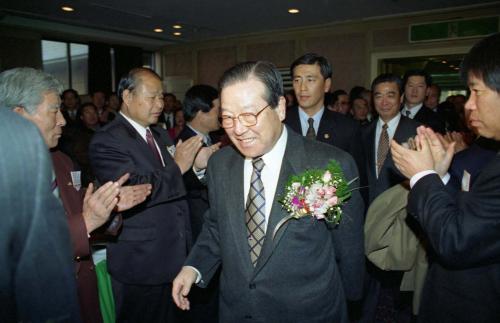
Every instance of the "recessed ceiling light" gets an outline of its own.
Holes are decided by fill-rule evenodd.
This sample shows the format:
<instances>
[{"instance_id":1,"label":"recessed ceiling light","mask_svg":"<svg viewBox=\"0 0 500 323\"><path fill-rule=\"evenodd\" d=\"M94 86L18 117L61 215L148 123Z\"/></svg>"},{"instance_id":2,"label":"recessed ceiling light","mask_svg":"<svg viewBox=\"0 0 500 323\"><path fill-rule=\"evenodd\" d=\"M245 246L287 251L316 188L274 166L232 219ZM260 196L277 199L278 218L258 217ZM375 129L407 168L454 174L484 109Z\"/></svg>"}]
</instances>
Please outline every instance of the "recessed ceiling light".
<instances>
[{"instance_id":1,"label":"recessed ceiling light","mask_svg":"<svg viewBox=\"0 0 500 323\"><path fill-rule=\"evenodd\" d=\"M174 32L173 35L177 36L181 36L183 34L180 32Z\"/></svg>"},{"instance_id":2,"label":"recessed ceiling light","mask_svg":"<svg viewBox=\"0 0 500 323\"><path fill-rule=\"evenodd\" d=\"M73 12L74 10L75 9L69 6L63 6L60 8L64 11L69 12Z\"/></svg>"},{"instance_id":3,"label":"recessed ceiling light","mask_svg":"<svg viewBox=\"0 0 500 323\"><path fill-rule=\"evenodd\" d=\"M172 26L172 28L177 29L182 29L182 26L178 24L176 24Z\"/></svg>"},{"instance_id":4,"label":"recessed ceiling light","mask_svg":"<svg viewBox=\"0 0 500 323\"><path fill-rule=\"evenodd\" d=\"M446 64L447 64L447 61L446 60L442 60L441 63Z\"/></svg>"},{"instance_id":5,"label":"recessed ceiling light","mask_svg":"<svg viewBox=\"0 0 500 323\"><path fill-rule=\"evenodd\" d=\"M288 12L291 14L297 14L301 11L299 9L295 8L292 8L288 9Z\"/></svg>"},{"instance_id":6,"label":"recessed ceiling light","mask_svg":"<svg viewBox=\"0 0 500 323\"><path fill-rule=\"evenodd\" d=\"M159 33L163 32L163 29L159 28L155 28L153 31L157 33Z\"/></svg>"}]
</instances>

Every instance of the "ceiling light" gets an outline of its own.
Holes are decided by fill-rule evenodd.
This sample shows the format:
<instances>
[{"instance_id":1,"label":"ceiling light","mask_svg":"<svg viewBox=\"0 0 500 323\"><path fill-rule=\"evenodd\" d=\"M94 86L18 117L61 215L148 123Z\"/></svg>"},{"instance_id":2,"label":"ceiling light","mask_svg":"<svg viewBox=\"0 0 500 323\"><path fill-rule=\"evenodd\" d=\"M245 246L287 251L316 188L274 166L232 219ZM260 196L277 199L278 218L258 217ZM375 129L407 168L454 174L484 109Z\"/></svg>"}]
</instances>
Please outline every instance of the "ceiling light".
<instances>
[{"instance_id":1,"label":"ceiling light","mask_svg":"<svg viewBox=\"0 0 500 323\"><path fill-rule=\"evenodd\" d=\"M446 60L442 60L441 63L446 64L447 64L447 61Z\"/></svg>"},{"instance_id":2,"label":"ceiling light","mask_svg":"<svg viewBox=\"0 0 500 323\"><path fill-rule=\"evenodd\" d=\"M288 9L288 12L291 14L297 14L301 11L299 9L295 8L292 8Z\"/></svg>"},{"instance_id":3,"label":"ceiling light","mask_svg":"<svg viewBox=\"0 0 500 323\"><path fill-rule=\"evenodd\" d=\"M173 35L177 36L181 36L183 34L180 32L174 32Z\"/></svg>"},{"instance_id":4,"label":"ceiling light","mask_svg":"<svg viewBox=\"0 0 500 323\"><path fill-rule=\"evenodd\" d=\"M449 65L450 68L454 68L456 66L452 64Z\"/></svg>"},{"instance_id":5,"label":"ceiling light","mask_svg":"<svg viewBox=\"0 0 500 323\"><path fill-rule=\"evenodd\" d=\"M174 25L173 24L172 28L177 29L182 29L182 26L178 24Z\"/></svg>"},{"instance_id":6,"label":"ceiling light","mask_svg":"<svg viewBox=\"0 0 500 323\"><path fill-rule=\"evenodd\" d=\"M159 28L155 28L153 31L157 33L159 33L163 32L163 29Z\"/></svg>"},{"instance_id":7,"label":"ceiling light","mask_svg":"<svg viewBox=\"0 0 500 323\"><path fill-rule=\"evenodd\" d=\"M75 9L69 6L63 6L60 8L64 11L69 12L73 12L74 10Z\"/></svg>"}]
</instances>

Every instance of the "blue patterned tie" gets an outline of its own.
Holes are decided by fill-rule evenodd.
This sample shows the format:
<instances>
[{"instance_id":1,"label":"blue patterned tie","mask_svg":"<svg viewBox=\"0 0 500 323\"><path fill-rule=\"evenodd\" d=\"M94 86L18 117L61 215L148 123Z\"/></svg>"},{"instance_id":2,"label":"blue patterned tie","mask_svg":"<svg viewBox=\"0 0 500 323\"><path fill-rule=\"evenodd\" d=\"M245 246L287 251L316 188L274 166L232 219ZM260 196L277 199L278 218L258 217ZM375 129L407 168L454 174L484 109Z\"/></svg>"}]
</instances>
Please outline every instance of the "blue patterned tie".
<instances>
[{"instance_id":1,"label":"blue patterned tie","mask_svg":"<svg viewBox=\"0 0 500 323\"><path fill-rule=\"evenodd\" d=\"M250 251L250 255L253 266L255 266L261 251L265 237L265 227L266 223L265 216L265 200L264 187L261 178L261 172L265 164L261 158L257 158L252 161L253 165L253 174L252 172L250 187L246 205L246 222L248 233L248 240Z\"/></svg>"}]
</instances>

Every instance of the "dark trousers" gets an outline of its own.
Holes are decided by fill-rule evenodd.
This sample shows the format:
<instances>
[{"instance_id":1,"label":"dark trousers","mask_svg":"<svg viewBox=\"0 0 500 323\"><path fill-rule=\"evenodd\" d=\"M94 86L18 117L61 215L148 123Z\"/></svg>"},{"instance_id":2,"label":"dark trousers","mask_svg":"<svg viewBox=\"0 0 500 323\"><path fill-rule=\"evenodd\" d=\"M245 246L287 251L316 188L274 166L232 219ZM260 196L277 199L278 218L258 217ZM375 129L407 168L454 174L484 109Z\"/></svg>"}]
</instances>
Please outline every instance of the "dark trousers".
<instances>
[{"instance_id":1,"label":"dark trousers","mask_svg":"<svg viewBox=\"0 0 500 323\"><path fill-rule=\"evenodd\" d=\"M150 285L133 285L123 283L111 277L114 298L115 302L116 319L116 323L173 323L182 322L183 312L176 307L171 295L172 284Z\"/></svg>"}]
</instances>

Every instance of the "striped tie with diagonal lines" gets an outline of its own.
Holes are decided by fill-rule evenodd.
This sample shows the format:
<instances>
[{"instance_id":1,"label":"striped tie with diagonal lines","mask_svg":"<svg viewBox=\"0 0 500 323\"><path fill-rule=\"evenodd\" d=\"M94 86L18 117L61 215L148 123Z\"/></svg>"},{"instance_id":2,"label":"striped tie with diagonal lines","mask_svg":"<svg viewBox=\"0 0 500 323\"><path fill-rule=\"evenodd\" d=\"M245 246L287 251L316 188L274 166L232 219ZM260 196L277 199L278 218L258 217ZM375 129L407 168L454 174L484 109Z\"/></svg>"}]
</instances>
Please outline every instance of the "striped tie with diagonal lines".
<instances>
[{"instance_id":1,"label":"striped tie with diagonal lines","mask_svg":"<svg viewBox=\"0 0 500 323\"><path fill-rule=\"evenodd\" d=\"M261 172L266 163L260 158L252 160L253 168L249 192L246 205L246 222L248 233L248 240L252 264L255 266L261 251L265 237L265 227L266 223L265 216L265 200L264 187L261 178Z\"/></svg>"}]
</instances>

